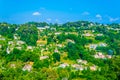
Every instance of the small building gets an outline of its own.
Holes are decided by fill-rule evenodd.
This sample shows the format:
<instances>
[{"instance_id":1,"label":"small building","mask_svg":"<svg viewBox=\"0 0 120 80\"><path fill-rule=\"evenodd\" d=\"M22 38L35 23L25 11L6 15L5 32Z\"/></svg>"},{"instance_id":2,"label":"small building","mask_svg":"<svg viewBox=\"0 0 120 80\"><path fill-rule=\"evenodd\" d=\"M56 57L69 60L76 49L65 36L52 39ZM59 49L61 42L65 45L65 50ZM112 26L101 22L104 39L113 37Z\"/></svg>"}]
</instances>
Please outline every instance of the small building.
<instances>
[{"instance_id":1,"label":"small building","mask_svg":"<svg viewBox=\"0 0 120 80\"><path fill-rule=\"evenodd\" d=\"M86 65L87 63L87 61L85 60L77 59L77 63L78 63L81 64L79 63Z\"/></svg>"},{"instance_id":2,"label":"small building","mask_svg":"<svg viewBox=\"0 0 120 80\"><path fill-rule=\"evenodd\" d=\"M84 70L84 67L81 65L77 64L73 64L72 67L76 70L80 70L80 71Z\"/></svg>"},{"instance_id":3,"label":"small building","mask_svg":"<svg viewBox=\"0 0 120 80\"><path fill-rule=\"evenodd\" d=\"M94 57L97 58L105 59L107 57L100 52L96 54L95 53Z\"/></svg>"},{"instance_id":4,"label":"small building","mask_svg":"<svg viewBox=\"0 0 120 80\"><path fill-rule=\"evenodd\" d=\"M0 40L5 41L5 40L4 36L3 38L1 34L0 36Z\"/></svg>"},{"instance_id":5,"label":"small building","mask_svg":"<svg viewBox=\"0 0 120 80\"><path fill-rule=\"evenodd\" d=\"M0 50L2 47L2 45L0 45Z\"/></svg>"},{"instance_id":6,"label":"small building","mask_svg":"<svg viewBox=\"0 0 120 80\"><path fill-rule=\"evenodd\" d=\"M98 43L100 44L98 46L102 47L106 47L108 45L105 43Z\"/></svg>"},{"instance_id":7,"label":"small building","mask_svg":"<svg viewBox=\"0 0 120 80\"><path fill-rule=\"evenodd\" d=\"M103 34L98 34L95 36L103 36Z\"/></svg>"},{"instance_id":8,"label":"small building","mask_svg":"<svg viewBox=\"0 0 120 80\"><path fill-rule=\"evenodd\" d=\"M45 51L46 50L42 48L41 51L41 53Z\"/></svg>"},{"instance_id":9,"label":"small building","mask_svg":"<svg viewBox=\"0 0 120 80\"><path fill-rule=\"evenodd\" d=\"M69 80L67 77L63 77L62 80Z\"/></svg>"},{"instance_id":10,"label":"small building","mask_svg":"<svg viewBox=\"0 0 120 80\"><path fill-rule=\"evenodd\" d=\"M66 42L70 42L74 44L76 42L74 40L68 39L67 38Z\"/></svg>"},{"instance_id":11,"label":"small building","mask_svg":"<svg viewBox=\"0 0 120 80\"><path fill-rule=\"evenodd\" d=\"M107 58L110 59L113 57L110 55L106 55Z\"/></svg>"},{"instance_id":12,"label":"small building","mask_svg":"<svg viewBox=\"0 0 120 80\"><path fill-rule=\"evenodd\" d=\"M62 33L60 32L55 32L55 35L60 35Z\"/></svg>"},{"instance_id":13,"label":"small building","mask_svg":"<svg viewBox=\"0 0 120 80\"><path fill-rule=\"evenodd\" d=\"M0 38L1 41L5 41L5 38Z\"/></svg>"},{"instance_id":14,"label":"small building","mask_svg":"<svg viewBox=\"0 0 120 80\"><path fill-rule=\"evenodd\" d=\"M99 57L96 53L94 56L95 58L99 58Z\"/></svg>"},{"instance_id":15,"label":"small building","mask_svg":"<svg viewBox=\"0 0 120 80\"><path fill-rule=\"evenodd\" d=\"M16 31L20 28L19 27L14 30Z\"/></svg>"},{"instance_id":16,"label":"small building","mask_svg":"<svg viewBox=\"0 0 120 80\"><path fill-rule=\"evenodd\" d=\"M7 47L6 51L8 55L9 54L10 54L11 51L13 51L13 48Z\"/></svg>"},{"instance_id":17,"label":"small building","mask_svg":"<svg viewBox=\"0 0 120 80\"><path fill-rule=\"evenodd\" d=\"M45 30L47 28L43 27L37 27L37 29L41 30Z\"/></svg>"},{"instance_id":18,"label":"small building","mask_svg":"<svg viewBox=\"0 0 120 80\"><path fill-rule=\"evenodd\" d=\"M19 34L14 34L14 39L16 40L21 38L17 35Z\"/></svg>"},{"instance_id":19,"label":"small building","mask_svg":"<svg viewBox=\"0 0 120 80\"><path fill-rule=\"evenodd\" d=\"M83 61L81 59L77 59L77 63L81 63Z\"/></svg>"},{"instance_id":20,"label":"small building","mask_svg":"<svg viewBox=\"0 0 120 80\"><path fill-rule=\"evenodd\" d=\"M93 34L87 33L85 34L83 34L83 36L90 37L95 36Z\"/></svg>"},{"instance_id":21,"label":"small building","mask_svg":"<svg viewBox=\"0 0 120 80\"><path fill-rule=\"evenodd\" d=\"M49 29L51 27L47 26L43 26L45 27L37 27L37 29L42 30Z\"/></svg>"},{"instance_id":22,"label":"small building","mask_svg":"<svg viewBox=\"0 0 120 80\"><path fill-rule=\"evenodd\" d=\"M65 63L61 64L58 66L61 68L65 68L69 66L69 64Z\"/></svg>"},{"instance_id":23,"label":"small building","mask_svg":"<svg viewBox=\"0 0 120 80\"><path fill-rule=\"evenodd\" d=\"M96 30L92 30L93 34L95 31Z\"/></svg>"},{"instance_id":24,"label":"small building","mask_svg":"<svg viewBox=\"0 0 120 80\"><path fill-rule=\"evenodd\" d=\"M50 57L48 56L42 56L41 55L40 60L48 59Z\"/></svg>"},{"instance_id":25,"label":"small building","mask_svg":"<svg viewBox=\"0 0 120 80\"><path fill-rule=\"evenodd\" d=\"M13 41L9 41L8 44L9 45L15 44L14 43Z\"/></svg>"},{"instance_id":26,"label":"small building","mask_svg":"<svg viewBox=\"0 0 120 80\"><path fill-rule=\"evenodd\" d=\"M33 51L33 46L27 46L27 50L29 50Z\"/></svg>"},{"instance_id":27,"label":"small building","mask_svg":"<svg viewBox=\"0 0 120 80\"><path fill-rule=\"evenodd\" d=\"M55 49L54 52L57 53L59 52L58 49Z\"/></svg>"},{"instance_id":28,"label":"small building","mask_svg":"<svg viewBox=\"0 0 120 80\"><path fill-rule=\"evenodd\" d=\"M22 50L22 47L20 46L14 48L17 48L15 49Z\"/></svg>"},{"instance_id":29,"label":"small building","mask_svg":"<svg viewBox=\"0 0 120 80\"><path fill-rule=\"evenodd\" d=\"M42 46L46 45L47 44L47 40L37 40L37 45Z\"/></svg>"},{"instance_id":30,"label":"small building","mask_svg":"<svg viewBox=\"0 0 120 80\"><path fill-rule=\"evenodd\" d=\"M22 45L26 43L23 41L19 41L21 40L17 41L16 45L17 44L18 45Z\"/></svg>"},{"instance_id":31,"label":"small building","mask_svg":"<svg viewBox=\"0 0 120 80\"><path fill-rule=\"evenodd\" d=\"M95 50L98 45L96 44L90 44L89 47L90 49L94 49Z\"/></svg>"},{"instance_id":32,"label":"small building","mask_svg":"<svg viewBox=\"0 0 120 80\"><path fill-rule=\"evenodd\" d=\"M22 69L23 71L27 71L25 70L30 71L32 70L32 68L33 62L30 62L26 64L25 65Z\"/></svg>"},{"instance_id":33,"label":"small building","mask_svg":"<svg viewBox=\"0 0 120 80\"><path fill-rule=\"evenodd\" d=\"M62 47L64 46L61 44L57 44L56 46L61 48Z\"/></svg>"},{"instance_id":34,"label":"small building","mask_svg":"<svg viewBox=\"0 0 120 80\"><path fill-rule=\"evenodd\" d=\"M88 63L86 62L88 61L84 60L83 59L82 64L86 65Z\"/></svg>"},{"instance_id":35,"label":"small building","mask_svg":"<svg viewBox=\"0 0 120 80\"><path fill-rule=\"evenodd\" d=\"M56 28L50 28L50 30L52 30L56 31Z\"/></svg>"},{"instance_id":36,"label":"small building","mask_svg":"<svg viewBox=\"0 0 120 80\"><path fill-rule=\"evenodd\" d=\"M12 68L16 68L16 64L10 64L11 69Z\"/></svg>"},{"instance_id":37,"label":"small building","mask_svg":"<svg viewBox=\"0 0 120 80\"><path fill-rule=\"evenodd\" d=\"M90 70L95 71L97 70L97 66L93 65L95 66L90 66Z\"/></svg>"}]
</instances>

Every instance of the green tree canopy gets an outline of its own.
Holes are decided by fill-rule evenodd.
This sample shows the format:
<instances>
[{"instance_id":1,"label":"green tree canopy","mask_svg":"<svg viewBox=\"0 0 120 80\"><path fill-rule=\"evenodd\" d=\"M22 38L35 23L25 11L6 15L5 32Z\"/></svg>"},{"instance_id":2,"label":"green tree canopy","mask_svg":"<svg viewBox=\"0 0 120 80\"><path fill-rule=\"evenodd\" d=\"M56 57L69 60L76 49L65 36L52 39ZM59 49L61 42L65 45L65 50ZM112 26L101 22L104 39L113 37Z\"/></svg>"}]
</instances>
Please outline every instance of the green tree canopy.
<instances>
[{"instance_id":1,"label":"green tree canopy","mask_svg":"<svg viewBox=\"0 0 120 80\"><path fill-rule=\"evenodd\" d=\"M28 45L32 45L32 46L36 45L36 41L38 40L38 31L36 27L34 26L23 26L19 27L18 31L18 35L19 35L21 40L25 41Z\"/></svg>"}]
</instances>

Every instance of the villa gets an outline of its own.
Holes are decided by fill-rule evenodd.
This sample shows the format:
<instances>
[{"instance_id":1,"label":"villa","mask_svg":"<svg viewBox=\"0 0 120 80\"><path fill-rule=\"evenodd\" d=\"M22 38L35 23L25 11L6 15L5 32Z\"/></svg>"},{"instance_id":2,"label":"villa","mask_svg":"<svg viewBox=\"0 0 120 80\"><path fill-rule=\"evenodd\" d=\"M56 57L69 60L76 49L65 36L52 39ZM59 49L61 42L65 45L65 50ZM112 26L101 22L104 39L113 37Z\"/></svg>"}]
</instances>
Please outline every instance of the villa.
<instances>
[{"instance_id":1,"label":"villa","mask_svg":"<svg viewBox=\"0 0 120 80\"><path fill-rule=\"evenodd\" d=\"M84 67L81 65L77 64L73 64L72 67L76 69L74 70L80 70L80 71L84 70Z\"/></svg>"},{"instance_id":2,"label":"villa","mask_svg":"<svg viewBox=\"0 0 120 80\"><path fill-rule=\"evenodd\" d=\"M25 70L30 71L32 70L32 68L33 62L30 62L26 64L25 65L22 69L23 71L27 71Z\"/></svg>"},{"instance_id":3,"label":"villa","mask_svg":"<svg viewBox=\"0 0 120 80\"><path fill-rule=\"evenodd\" d=\"M64 68L69 66L69 64L65 63L61 64L60 63L59 67Z\"/></svg>"},{"instance_id":4,"label":"villa","mask_svg":"<svg viewBox=\"0 0 120 80\"><path fill-rule=\"evenodd\" d=\"M49 56L42 56L41 55L40 60L43 60L49 58Z\"/></svg>"},{"instance_id":5,"label":"villa","mask_svg":"<svg viewBox=\"0 0 120 80\"><path fill-rule=\"evenodd\" d=\"M95 66L90 66L90 70L95 71L97 70L97 66L93 65Z\"/></svg>"}]
</instances>

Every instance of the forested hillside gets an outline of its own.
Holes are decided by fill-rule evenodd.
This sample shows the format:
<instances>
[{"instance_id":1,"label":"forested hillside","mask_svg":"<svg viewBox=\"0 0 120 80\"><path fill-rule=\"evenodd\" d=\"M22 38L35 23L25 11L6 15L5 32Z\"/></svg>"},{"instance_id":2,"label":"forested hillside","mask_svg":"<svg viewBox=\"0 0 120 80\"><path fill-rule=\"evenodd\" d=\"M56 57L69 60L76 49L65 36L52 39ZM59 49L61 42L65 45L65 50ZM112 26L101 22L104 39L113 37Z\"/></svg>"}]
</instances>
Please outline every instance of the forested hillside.
<instances>
[{"instance_id":1,"label":"forested hillside","mask_svg":"<svg viewBox=\"0 0 120 80\"><path fill-rule=\"evenodd\" d=\"M55 24L43 22L30 22L23 24L16 24L0 23L0 80L119 80L120 78L120 24L115 23L111 24L103 24L86 21L78 21L76 22L69 22L62 24Z\"/></svg>"}]
</instances>

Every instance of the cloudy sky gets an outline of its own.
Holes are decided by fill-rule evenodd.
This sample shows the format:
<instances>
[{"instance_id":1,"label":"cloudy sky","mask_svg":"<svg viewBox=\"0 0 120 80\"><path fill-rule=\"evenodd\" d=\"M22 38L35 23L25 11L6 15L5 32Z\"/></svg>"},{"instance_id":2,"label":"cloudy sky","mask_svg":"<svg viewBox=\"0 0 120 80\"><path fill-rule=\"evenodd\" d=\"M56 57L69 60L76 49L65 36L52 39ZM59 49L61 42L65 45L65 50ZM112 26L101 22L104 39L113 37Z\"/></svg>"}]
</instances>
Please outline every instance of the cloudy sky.
<instances>
[{"instance_id":1,"label":"cloudy sky","mask_svg":"<svg viewBox=\"0 0 120 80\"><path fill-rule=\"evenodd\" d=\"M0 0L0 22L4 22L13 23L23 23L31 21L43 22L43 21L51 23L64 23L70 21L84 20L96 22L105 23L120 23L120 0Z\"/></svg>"}]
</instances>

